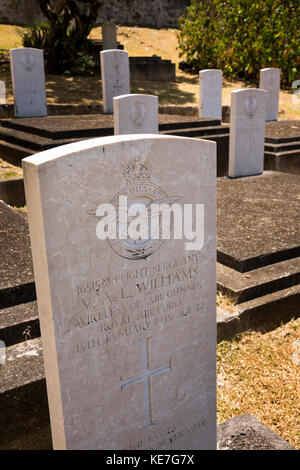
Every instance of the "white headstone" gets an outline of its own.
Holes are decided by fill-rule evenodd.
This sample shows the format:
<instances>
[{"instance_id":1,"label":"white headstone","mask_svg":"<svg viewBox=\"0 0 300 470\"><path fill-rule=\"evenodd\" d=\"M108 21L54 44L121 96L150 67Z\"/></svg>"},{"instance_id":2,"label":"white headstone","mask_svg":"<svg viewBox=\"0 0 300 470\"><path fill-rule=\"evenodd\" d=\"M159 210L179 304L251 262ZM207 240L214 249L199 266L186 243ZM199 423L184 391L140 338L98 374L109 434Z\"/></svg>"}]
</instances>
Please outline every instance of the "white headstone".
<instances>
[{"instance_id":1,"label":"white headstone","mask_svg":"<svg viewBox=\"0 0 300 470\"><path fill-rule=\"evenodd\" d=\"M6 104L6 87L5 82L0 80L0 104Z\"/></svg>"},{"instance_id":2,"label":"white headstone","mask_svg":"<svg viewBox=\"0 0 300 470\"><path fill-rule=\"evenodd\" d=\"M0 341L0 365L5 365L6 361L6 346L5 341L4 343L1 339Z\"/></svg>"},{"instance_id":3,"label":"white headstone","mask_svg":"<svg viewBox=\"0 0 300 470\"><path fill-rule=\"evenodd\" d=\"M204 118L210 118L222 120L222 70L208 69L206 70L201 70L199 73L199 117Z\"/></svg>"},{"instance_id":4,"label":"white headstone","mask_svg":"<svg viewBox=\"0 0 300 470\"><path fill-rule=\"evenodd\" d=\"M231 177L238 177L262 174L264 165L264 148L266 92L258 89L244 89L231 92L230 121L229 169L228 175Z\"/></svg>"},{"instance_id":5,"label":"white headstone","mask_svg":"<svg viewBox=\"0 0 300 470\"><path fill-rule=\"evenodd\" d=\"M43 50L31 48L10 49L10 59L14 99L15 113L16 117L40 117L47 116L45 78L44 67Z\"/></svg>"},{"instance_id":6,"label":"white headstone","mask_svg":"<svg viewBox=\"0 0 300 470\"><path fill-rule=\"evenodd\" d=\"M106 50L117 49L117 39L116 24L112 23L103 23L102 26L102 51Z\"/></svg>"},{"instance_id":7,"label":"white headstone","mask_svg":"<svg viewBox=\"0 0 300 470\"><path fill-rule=\"evenodd\" d=\"M158 133L158 97L152 95L140 94L129 94L119 96L113 98L114 110L114 131L115 135L128 134L153 134Z\"/></svg>"},{"instance_id":8,"label":"white headstone","mask_svg":"<svg viewBox=\"0 0 300 470\"><path fill-rule=\"evenodd\" d=\"M129 135L92 139L49 150L23 160L27 204L43 347L54 449L213 449L216 445L216 239L216 177L216 144L206 140L154 135ZM154 203L163 203L169 207L175 201L182 208L191 203L195 225L195 204L204 205L204 219L200 222L201 244L195 251L187 251L186 238L159 240L154 236L141 239L124 238L120 212L116 223L120 229L120 239L99 239L100 205L110 203L118 208L119 196L127 197L128 206L144 204L148 208Z\"/></svg>"},{"instance_id":9,"label":"white headstone","mask_svg":"<svg viewBox=\"0 0 300 470\"><path fill-rule=\"evenodd\" d=\"M100 52L101 64L101 74L103 97L104 113L113 113L113 98L120 95L129 94L130 92L130 80L128 51L120 50L109 50Z\"/></svg>"},{"instance_id":10,"label":"white headstone","mask_svg":"<svg viewBox=\"0 0 300 470\"><path fill-rule=\"evenodd\" d=\"M281 70L278 68L266 68L260 70L260 75L259 88L267 92L266 111L266 121L271 121L278 120L279 102L280 82L280 78Z\"/></svg>"}]
</instances>

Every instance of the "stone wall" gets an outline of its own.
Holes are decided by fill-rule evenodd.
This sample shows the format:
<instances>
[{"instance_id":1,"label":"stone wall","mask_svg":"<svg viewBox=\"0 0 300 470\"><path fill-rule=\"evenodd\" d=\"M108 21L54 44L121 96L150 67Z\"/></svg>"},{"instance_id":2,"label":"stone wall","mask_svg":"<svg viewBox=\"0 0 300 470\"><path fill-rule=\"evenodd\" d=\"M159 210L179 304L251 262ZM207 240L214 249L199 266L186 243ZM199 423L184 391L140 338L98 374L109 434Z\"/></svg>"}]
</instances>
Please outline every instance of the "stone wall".
<instances>
[{"instance_id":1,"label":"stone wall","mask_svg":"<svg viewBox=\"0 0 300 470\"><path fill-rule=\"evenodd\" d=\"M32 24L36 22L42 21L44 18L40 12L39 8L34 0L0 0L0 23L8 24L27 25Z\"/></svg>"},{"instance_id":2,"label":"stone wall","mask_svg":"<svg viewBox=\"0 0 300 470\"><path fill-rule=\"evenodd\" d=\"M190 2L190 0L105 0L103 8L99 12L98 22L100 24L105 21L112 21L122 25L131 25L157 27L176 27L179 16L184 12L186 7ZM28 25L45 19L41 13L37 4L36 0L0 0L0 23L23 25Z\"/></svg>"}]
</instances>

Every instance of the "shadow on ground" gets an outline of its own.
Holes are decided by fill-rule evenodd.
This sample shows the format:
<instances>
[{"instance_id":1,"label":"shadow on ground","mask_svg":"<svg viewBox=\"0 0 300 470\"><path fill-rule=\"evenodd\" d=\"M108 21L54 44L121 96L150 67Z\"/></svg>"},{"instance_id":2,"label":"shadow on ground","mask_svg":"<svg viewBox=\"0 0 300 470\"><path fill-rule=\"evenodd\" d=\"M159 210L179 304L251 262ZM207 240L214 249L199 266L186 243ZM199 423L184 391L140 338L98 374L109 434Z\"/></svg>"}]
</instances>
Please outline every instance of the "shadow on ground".
<instances>
[{"instance_id":1,"label":"shadow on ground","mask_svg":"<svg viewBox=\"0 0 300 470\"><path fill-rule=\"evenodd\" d=\"M167 83L163 82L133 81L131 84L131 93L139 93L152 94L158 96L160 104L169 104L182 105L194 103L196 104L197 100L197 97L195 93L184 89L184 88L178 85L185 83L189 84L189 80L185 81L184 77L178 77L176 81ZM193 84L198 83L196 78Z\"/></svg>"},{"instance_id":2,"label":"shadow on ground","mask_svg":"<svg viewBox=\"0 0 300 470\"><path fill-rule=\"evenodd\" d=\"M100 104L102 101L102 90L101 81L99 75L93 76L78 76L58 75L46 74L47 104L64 104L62 103L87 105L90 104ZM197 99L196 93L190 90L190 88L197 85L197 77L189 77L186 74L178 76L174 82L131 81L131 93L139 93L152 94L158 96L160 104L175 104L180 105L196 103ZM12 87L9 64L1 65L1 79L6 83L6 98L8 103L13 103Z\"/></svg>"}]
</instances>

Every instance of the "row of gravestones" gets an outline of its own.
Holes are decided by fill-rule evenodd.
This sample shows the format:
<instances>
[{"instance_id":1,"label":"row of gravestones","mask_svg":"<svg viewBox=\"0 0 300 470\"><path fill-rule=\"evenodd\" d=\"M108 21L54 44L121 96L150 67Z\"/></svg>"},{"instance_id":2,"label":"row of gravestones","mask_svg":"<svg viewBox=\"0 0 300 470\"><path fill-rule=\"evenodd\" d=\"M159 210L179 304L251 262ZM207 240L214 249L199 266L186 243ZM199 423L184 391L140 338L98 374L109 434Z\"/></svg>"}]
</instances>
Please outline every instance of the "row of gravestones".
<instances>
[{"instance_id":1,"label":"row of gravestones","mask_svg":"<svg viewBox=\"0 0 300 470\"><path fill-rule=\"evenodd\" d=\"M129 134L88 140L49 150L23 160L25 187L46 374L53 443L54 449L214 449L216 445L216 352L215 347L216 271L216 143L205 140L157 135L158 111L158 97L126 94L112 98L115 117L116 133ZM232 171L252 174L253 159L256 165L255 172L262 172L266 95L262 89L232 91L232 128L231 133ZM179 237L162 240L153 236L136 238L124 235L132 221L129 216L124 223L124 207L129 208L161 204L170 207L174 201L181 203L183 218L191 214L190 229ZM114 221L116 232L105 239L99 236L104 211L108 213L107 225ZM200 246L187 250L187 240L191 241L192 227L202 228ZM132 130L146 122L148 115L147 134L132 135ZM183 227L188 225L184 218Z\"/></svg>"},{"instance_id":2,"label":"row of gravestones","mask_svg":"<svg viewBox=\"0 0 300 470\"><path fill-rule=\"evenodd\" d=\"M229 146L229 168L228 175L232 177L249 176L263 173L264 163L265 112L266 108L266 92L258 89L251 89L247 90L237 90L232 92L231 97L230 143ZM143 134L158 133L158 101L157 97L149 95L128 94L119 96L113 98L114 120L114 125L115 135L126 134Z\"/></svg>"},{"instance_id":3,"label":"row of gravestones","mask_svg":"<svg viewBox=\"0 0 300 470\"><path fill-rule=\"evenodd\" d=\"M148 115L147 135L124 135L83 141L49 150L23 160L25 187L41 330L54 449L215 449L216 445L216 221L216 143L205 140L157 135L158 101L156 97L126 94L113 98L116 133L131 133L130 126L141 127ZM231 167L240 169L245 158L246 170L250 175L249 160L255 158L262 142L262 159L265 116L266 94L263 90L239 90L232 93L232 111L231 150L235 157ZM124 197L128 208L161 204L169 207L176 201L183 209L183 215L192 218L183 220L184 236L162 240L152 236L137 238L123 236L129 221L123 222ZM98 208L109 205L116 215L117 235L106 240L99 237L99 225L103 213ZM195 234L191 227L200 228L201 247L187 250L187 244ZM149 134L151 124L156 135Z\"/></svg>"},{"instance_id":4,"label":"row of gravestones","mask_svg":"<svg viewBox=\"0 0 300 470\"><path fill-rule=\"evenodd\" d=\"M43 51L29 48L20 48L10 50L15 109L16 117L38 117L47 115ZM101 52L102 85L103 89L104 113L113 113L113 97L130 93L130 84L129 61L127 52L116 49ZM205 118L222 119L222 70L200 70L199 77L200 90L199 95L199 116ZM280 69L270 68L260 70L260 88L267 92L266 114L266 121L278 120L278 109L280 82ZM2 96L5 91L2 84Z\"/></svg>"},{"instance_id":5,"label":"row of gravestones","mask_svg":"<svg viewBox=\"0 0 300 470\"><path fill-rule=\"evenodd\" d=\"M41 330L53 443L54 449L185 449L216 449L216 149L216 143L205 140L147 134L135 135L129 134L82 141L52 149L23 160L23 165L29 225ZM249 162L263 146L266 94L263 90L236 90L232 96L232 151L242 155L231 164L234 171L244 165L250 175ZM167 220L159 219L152 233L152 221L135 221L136 226L147 225L151 232L147 237L131 237L128 228L133 222L131 210L160 205L169 208L180 205L183 230L179 236L162 239L152 235L162 230ZM141 95L127 95L113 98L119 129L130 122L128 114L137 96L140 115L152 105L153 122L157 122L157 98L148 96L143 103ZM199 236L200 243L194 248L187 248L188 242ZM103 227L103 215L108 229L106 238L99 235Z\"/></svg>"},{"instance_id":6,"label":"row of gravestones","mask_svg":"<svg viewBox=\"0 0 300 470\"><path fill-rule=\"evenodd\" d=\"M207 69L199 72L200 91L199 96L199 116L201 117L222 119L222 70ZM265 121L274 121L278 120L280 83L280 69L276 68L266 68L260 70L259 89L266 91L266 102Z\"/></svg>"},{"instance_id":7,"label":"row of gravestones","mask_svg":"<svg viewBox=\"0 0 300 470\"><path fill-rule=\"evenodd\" d=\"M276 82L276 87L272 90L250 89L233 91L231 97L231 130L229 154L229 177L250 175L262 173L264 161L264 135L266 114L269 118L277 118L280 74L280 69L266 69L261 71L261 84L267 89ZM130 95L130 86L128 52L119 50L109 50L101 52L101 62L104 109L106 113L114 112L115 124L115 134L150 133L158 133L158 97L143 95ZM43 50L15 49L11 51L11 59L16 112L18 116L38 115L42 116L46 114L45 86L43 60ZM222 72L218 70L205 70L200 72L200 117L221 118L222 100Z\"/></svg>"}]
</instances>

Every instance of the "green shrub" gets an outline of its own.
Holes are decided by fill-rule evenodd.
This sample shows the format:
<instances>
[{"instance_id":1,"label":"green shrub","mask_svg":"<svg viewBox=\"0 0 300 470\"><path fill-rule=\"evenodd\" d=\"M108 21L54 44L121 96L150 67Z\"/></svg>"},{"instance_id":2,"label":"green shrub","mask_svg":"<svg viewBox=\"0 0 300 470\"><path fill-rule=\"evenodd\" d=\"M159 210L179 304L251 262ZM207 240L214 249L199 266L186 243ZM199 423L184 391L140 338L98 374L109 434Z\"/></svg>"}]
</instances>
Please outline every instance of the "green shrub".
<instances>
[{"instance_id":1,"label":"green shrub","mask_svg":"<svg viewBox=\"0 0 300 470\"><path fill-rule=\"evenodd\" d=\"M35 24L36 25L26 27L21 33L22 39L22 43L24 47L29 47L41 49L45 48L47 44L47 37L49 29L49 24L46 22Z\"/></svg>"},{"instance_id":2,"label":"green shrub","mask_svg":"<svg viewBox=\"0 0 300 470\"><path fill-rule=\"evenodd\" d=\"M179 48L181 57L186 55L186 60L196 73L199 69L212 68L223 69L225 75L242 79L257 79L260 68L271 67L281 67L281 84L290 86L295 79L299 78L300 52L300 0L227 0L192 0L191 5L187 8L185 16L181 17L179 21Z\"/></svg>"},{"instance_id":3,"label":"green shrub","mask_svg":"<svg viewBox=\"0 0 300 470\"><path fill-rule=\"evenodd\" d=\"M47 72L62 73L76 75L90 75L94 74L95 68L95 63L89 49L89 44L86 40L82 39L81 49L75 47L72 37L72 31L67 31L64 40L65 53L56 53L54 60L54 66L49 70L48 64L49 51L53 51L55 49L59 49L60 45L58 41L53 41L51 37L50 25L49 22L44 22L27 27L20 33L22 37L22 43L24 47L29 47L43 49L45 53L45 66Z\"/></svg>"}]
</instances>

